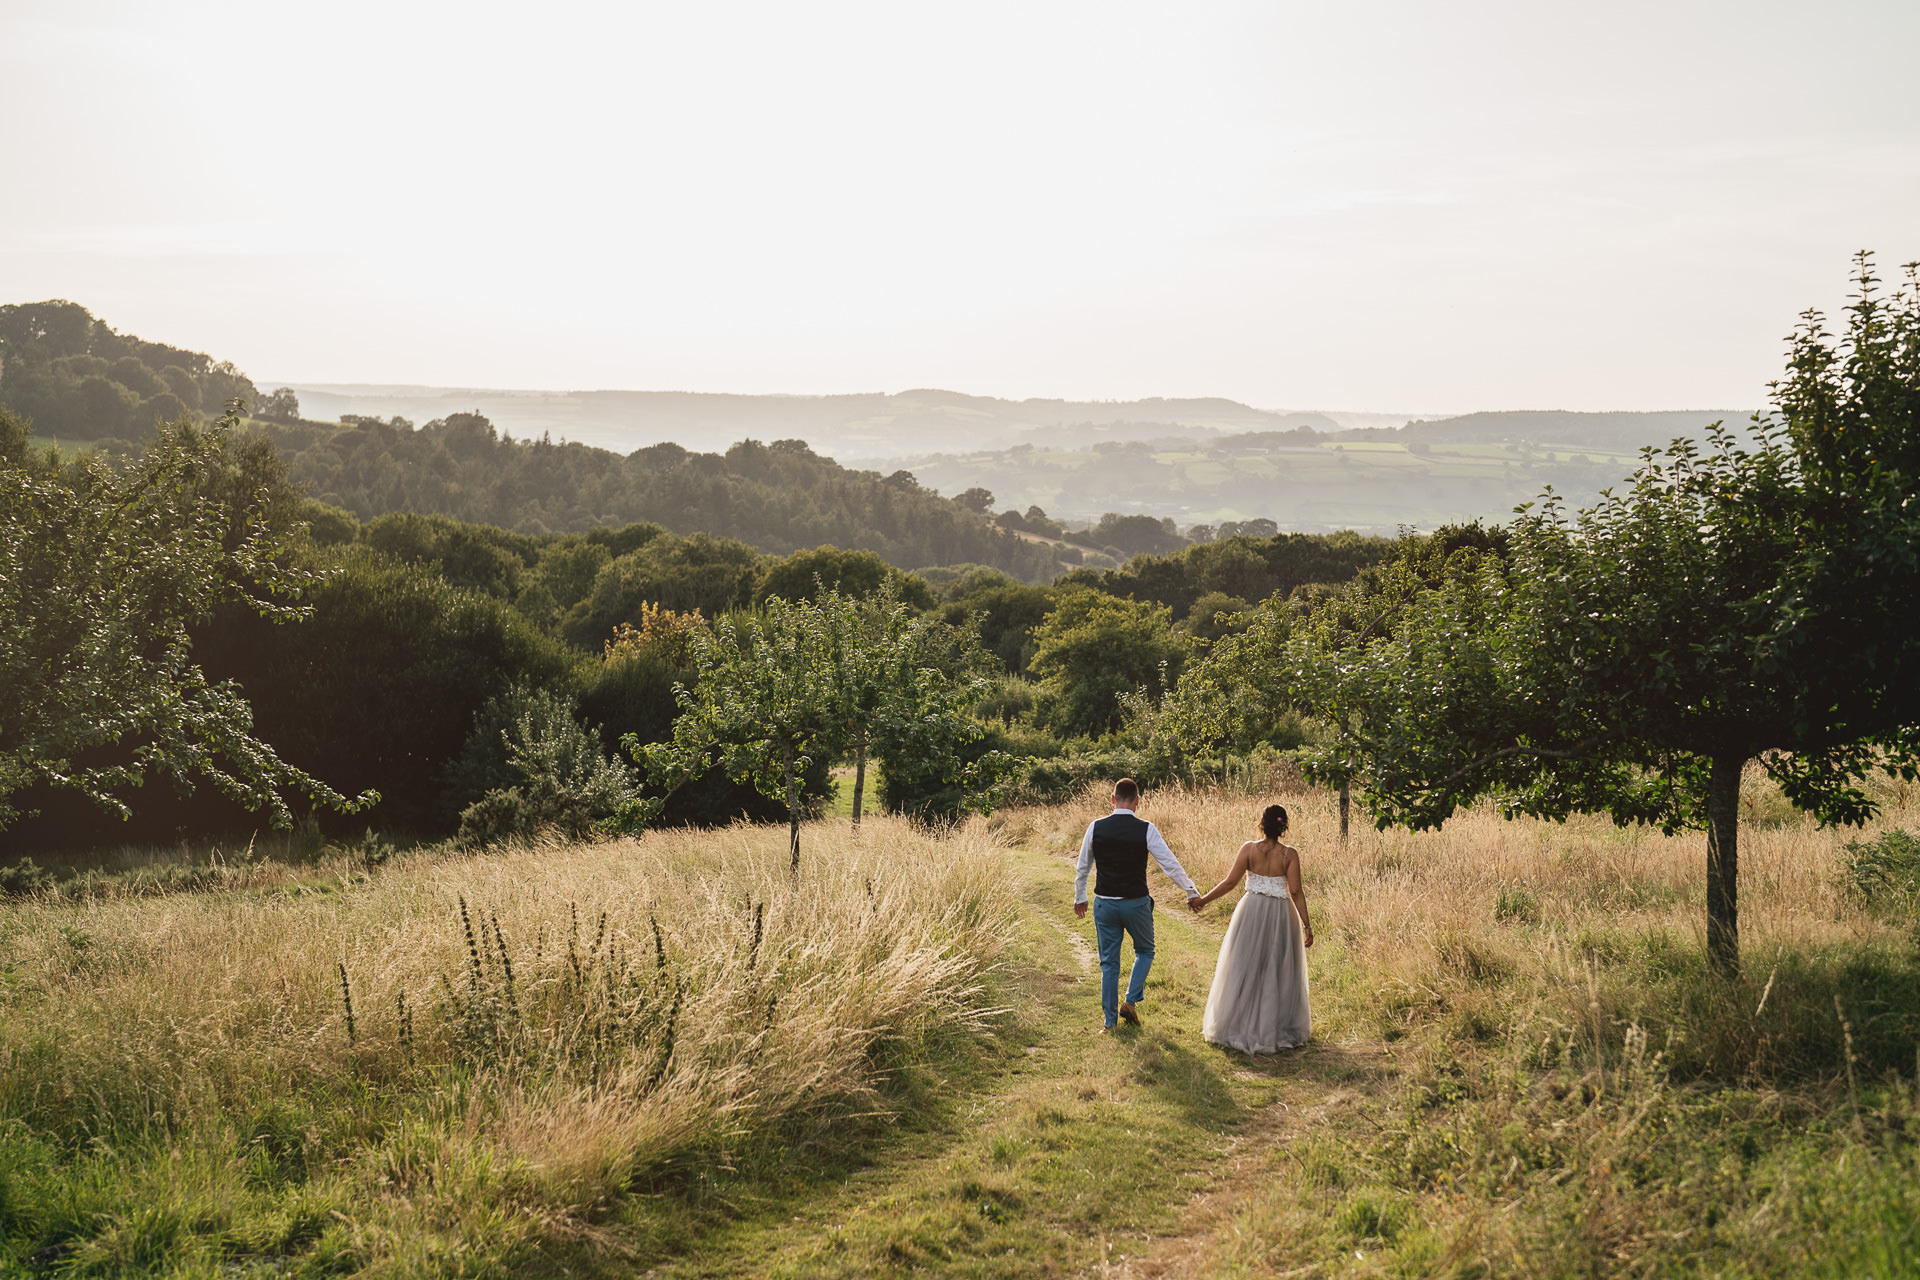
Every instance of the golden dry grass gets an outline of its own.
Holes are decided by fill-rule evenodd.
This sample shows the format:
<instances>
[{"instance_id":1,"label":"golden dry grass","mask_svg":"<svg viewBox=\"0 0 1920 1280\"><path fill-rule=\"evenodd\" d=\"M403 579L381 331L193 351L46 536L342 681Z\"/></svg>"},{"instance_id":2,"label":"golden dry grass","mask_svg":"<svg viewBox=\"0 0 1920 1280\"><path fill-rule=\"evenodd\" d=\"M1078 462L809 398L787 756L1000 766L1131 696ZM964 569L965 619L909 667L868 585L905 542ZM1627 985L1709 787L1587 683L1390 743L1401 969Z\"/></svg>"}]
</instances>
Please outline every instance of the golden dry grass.
<instances>
[{"instance_id":1,"label":"golden dry grass","mask_svg":"<svg viewBox=\"0 0 1920 1280\"><path fill-rule=\"evenodd\" d=\"M1695 832L1668 837L1649 827L1618 827L1602 815L1575 816L1564 823L1503 819L1491 804L1458 814L1437 831L1374 830L1356 800L1347 843L1340 842L1336 796L1299 787L1264 797L1171 788L1148 793L1139 812L1156 823L1203 891L1224 875L1243 841L1258 838L1259 811L1268 803L1285 803L1292 819L1286 841L1300 849L1310 908L1322 937L1339 939L1354 961L1381 975L1430 967L1436 943L1461 934L1509 936L1511 923L1548 926L1572 938L1594 926L1633 934L1662 929L1697 948L1704 946L1705 835ZM1757 768L1748 776L1743 808L1763 820L1743 822L1739 845L1741 937L1748 948L1881 941L1897 936L1897 927L1847 898L1842 877L1842 845L1898 827L1920 827L1920 786L1895 781L1877 784L1882 814L1865 829L1823 829L1787 808ZM1103 788L1094 788L1072 805L1003 810L986 823L1004 839L1073 856L1086 822L1107 810ZM1516 921L1499 918L1503 892Z\"/></svg>"},{"instance_id":2,"label":"golden dry grass","mask_svg":"<svg viewBox=\"0 0 1920 1280\"><path fill-rule=\"evenodd\" d=\"M1356 800L1348 842L1339 842L1336 797L1276 778L1288 790L1263 797L1169 787L1146 795L1139 813L1155 821L1203 891L1224 875L1241 843L1256 836L1260 809L1276 800L1288 806L1318 942L1310 961L1316 989L1316 1024L1322 1036L1396 1039L1424 1020L1451 1016L1484 1027L1520 999L1542 1006L1593 1042L1620 1051L1628 1027L1676 1040L1666 1060L1684 1073L1734 1074L1792 1066L1824 1071L1844 1056L1834 998L1859 1003L1833 976L1803 983L1795 976L1810 965L1847 966L1868 955L1897 956L1909 949L1910 920L1860 903L1845 890L1844 844L1897 827L1920 827L1920 786L1882 779L1870 784L1883 810L1866 830L1824 829L1788 808L1757 768L1743 792L1739 898L1745 980L1732 986L1701 981L1704 956L1704 835L1616 825L1603 816L1577 816L1564 823L1503 819L1491 805L1460 813L1435 832L1374 831ZM1002 811L986 824L1005 839L1072 857L1087 820L1106 811L1105 789L1095 787L1073 804ZM1880 1058L1912 1057L1902 1013L1878 1020ZM1762 999L1785 1026L1760 1017Z\"/></svg>"},{"instance_id":3,"label":"golden dry grass","mask_svg":"<svg viewBox=\"0 0 1920 1280\"><path fill-rule=\"evenodd\" d=\"M8 980L0 1010L0 1096L9 1114L64 1145L151 1139L217 1146L219 1134L237 1128L244 1164L249 1124L278 1107L301 1104L289 1143L332 1146L338 1176L384 1206L377 1222L357 1222L354 1247L362 1256L390 1254L409 1231L499 1237L499 1229L461 1221L472 1202L508 1205L523 1225L509 1235L579 1229L647 1171L693 1145L729 1142L819 1105L845 1112L874 1105L876 1047L978 1022L988 1013L981 980L997 959L1015 913L999 873L1002 852L981 829L937 842L900 821L872 819L857 839L839 826L811 826L799 886L789 885L784 828L659 833L606 845L532 848L480 857L419 856L372 873L342 871L331 886L8 904L0 912ZM319 1116L313 1098L342 1104Z\"/></svg>"}]
</instances>

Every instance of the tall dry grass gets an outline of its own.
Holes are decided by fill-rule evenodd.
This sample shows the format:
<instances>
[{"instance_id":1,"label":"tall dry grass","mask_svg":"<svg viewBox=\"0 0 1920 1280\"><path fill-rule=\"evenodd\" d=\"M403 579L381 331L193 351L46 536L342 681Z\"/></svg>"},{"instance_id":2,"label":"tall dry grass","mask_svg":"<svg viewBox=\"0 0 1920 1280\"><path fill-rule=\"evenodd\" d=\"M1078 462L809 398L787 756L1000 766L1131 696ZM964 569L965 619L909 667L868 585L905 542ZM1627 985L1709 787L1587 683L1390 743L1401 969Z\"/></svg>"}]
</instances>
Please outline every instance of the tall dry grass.
<instances>
[{"instance_id":1,"label":"tall dry grass","mask_svg":"<svg viewBox=\"0 0 1920 1280\"><path fill-rule=\"evenodd\" d=\"M485 857L422 856L315 884L146 898L108 896L0 905L0 1117L67 1151L149 1144L231 1153L243 1182L259 1147L302 1166L301 1177L344 1179L386 1206L387 1234L361 1223L354 1248L379 1255L424 1220L456 1235L473 1180L489 1181L522 1224L586 1222L640 1178L693 1147L738 1142L807 1110L872 1107L885 1047L976 1024L989 1014L983 980L1001 952L1015 910L1003 887L1000 847L981 829L936 840L896 820L869 819L859 836L825 824L812 833L798 887L789 883L784 828L661 833L601 846L532 848Z\"/></svg>"},{"instance_id":2,"label":"tall dry grass","mask_svg":"<svg viewBox=\"0 0 1920 1280\"><path fill-rule=\"evenodd\" d=\"M1564 823L1503 819L1490 804L1457 815L1436 832L1374 831L1356 802L1349 840L1340 842L1336 797L1281 778L1274 794L1249 795L1171 788L1147 794L1139 813L1154 820L1203 891L1223 876L1267 803L1287 804L1318 941L1310 965L1319 990L1315 1017L1330 1035L1395 1038L1426 1019L1512 1017L1514 1003L1532 1003L1594 1042L1621 1048L1627 1027L1678 1039L1665 1058L1679 1070L1722 1074L1835 1069L1845 1060L1842 1021L1851 1022L1856 1048L1882 1065L1913 1068L1916 1007L1887 983L1911 980L1899 962L1914 949L1911 921L1871 909L1845 888L1843 844L1888 829L1920 826L1920 787L1893 779L1874 782L1882 813L1865 831L1824 829L1793 811L1757 769L1746 779L1740 840L1739 919L1746 972L1738 984L1711 982L1704 970L1705 835L1616 826L1604 816L1577 816ZM1093 788L1074 805L1003 811L987 824L1006 838L1073 857L1086 821L1107 810L1104 788Z\"/></svg>"},{"instance_id":3,"label":"tall dry grass","mask_svg":"<svg viewBox=\"0 0 1920 1280\"><path fill-rule=\"evenodd\" d=\"M1877 904L1850 887L1845 842L1920 825L1920 788L1881 783L1882 817L1864 832L1822 830L1790 809L1757 773L1742 794L1740 913L1744 976L1730 983L1709 972L1704 955L1704 837L1616 827L1604 818L1506 822L1489 808L1461 814L1433 833L1356 829L1342 845L1334 796L1300 790L1258 796L1170 790L1148 793L1142 806L1203 888L1222 875L1267 802L1288 804L1318 940L1310 955L1316 1040L1339 1047L1269 1062L1299 1116L1316 1083L1330 1099L1293 1141L1282 1140L1214 1239L1204 1274L1493 1276L1917 1274L1920 1243L1920 940L1907 895ZM992 821L1004 836L1072 858L1086 820L1107 811L1103 788L1068 806L1001 812Z\"/></svg>"}]
</instances>

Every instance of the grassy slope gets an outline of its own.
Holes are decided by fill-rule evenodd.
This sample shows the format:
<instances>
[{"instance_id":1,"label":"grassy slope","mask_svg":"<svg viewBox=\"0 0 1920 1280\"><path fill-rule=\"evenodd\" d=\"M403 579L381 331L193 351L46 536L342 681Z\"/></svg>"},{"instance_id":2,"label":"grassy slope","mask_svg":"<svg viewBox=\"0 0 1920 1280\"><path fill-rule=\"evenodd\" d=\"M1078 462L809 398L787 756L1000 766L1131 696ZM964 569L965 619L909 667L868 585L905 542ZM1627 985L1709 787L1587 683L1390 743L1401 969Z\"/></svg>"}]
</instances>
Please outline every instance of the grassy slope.
<instances>
[{"instance_id":1,"label":"grassy slope","mask_svg":"<svg viewBox=\"0 0 1920 1280\"><path fill-rule=\"evenodd\" d=\"M1746 850L1749 978L1727 989L1707 980L1697 964L1697 844L1590 824L1507 824L1472 814L1435 836L1361 834L1345 849L1303 836L1321 941L1313 956L1316 1042L1275 1060L1252 1060L1204 1045L1197 1024L1225 911L1199 921L1163 910L1143 1029L1100 1038L1090 924L1069 914L1071 869L1061 856L1087 814L1071 807L999 818L1014 920L990 995L1005 1006L985 1035L958 1026L876 1048L882 1091L750 1132L718 1129L597 1210L573 1212L528 1236L483 1178L448 1188L433 1227L452 1243L523 1242L494 1252L338 1251L388 1274L512 1274L705 1276L924 1275L1920 1275L1920 1100L1909 1072L1920 1030L1920 966L1902 920L1861 911L1831 887L1836 838L1781 819L1755 797ZM1230 853L1248 802L1168 799L1151 812L1204 881ZM304 1187L259 1184L255 1224L321 1207L357 1224L411 1222L314 1165ZM70 1173L123 1180L71 1193L125 1214L180 1168L179 1148L113 1175L109 1160L87 1156ZM1301 827L1326 832L1326 803L1309 799ZM175 1274L231 1274L198 1252ZM1910 824L1920 813L1902 796L1895 815ZM441 868L441 880L495 873Z\"/></svg>"},{"instance_id":2,"label":"grassy slope","mask_svg":"<svg viewBox=\"0 0 1920 1280\"><path fill-rule=\"evenodd\" d=\"M943 1123L898 1137L873 1154L875 1162L826 1187L816 1184L706 1240L695 1253L656 1270L661 1277L891 1275L904 1269L981 1276L1075 1275L1144 1256L1189 1230L1194 1198L1215 1189L1214 1175L1277 1100L1323 1093L1322 1081L1299 1081L1300 1070L1345 1076L1353 1051L1320 1045L1288 1062L1257 1065L1207 1047L1197 1033L1219 924L1195 923L1176 910L1158 913L1159 954L1143 1008L1146 1025L1101 1038L1091 924L1069 914L1071 869L1060 860L1022 851L1010 860L1026 906L1009 975L1015 1003L971 1073L952 1081L939 1109Z\"/></svg>"},{"instance_id":3,"label":"grassy slope","mask_svg":"<svg viewBox=\"0 0 1920 1280\"><path fill-rule=\"evenodd\" d=\"M1771 915L1778 863L1835 838L1763 819L1756 824L1753 967L1768 966L1723 995L1762 1006L1751 1014L1700 1006L1721 990L1668 946L1670 921L1698 913L1688 882L1667 883L1686 845L1591 824L1566 834L1540 823L1468 831L1495 882L1532 860L1501 894L1479 893L1482 925L1446 918L1454 904L1429 885L1424 918L1398 913L1430 938L1398 971L1377 962L1350 892L1393 899L1347 879L1401 879L1407 844L1365 833L1322 878L1345 925L1326 930L1314 957L1316 1040L1306 1050L1259 1061L1207 1047L1196 1032L1223 915L1199 922L1162 910L1145 1027L1109 1039L1090 1035L1098 1016L1090 927L1066 913L1070 872L1062 860L1025 850L1010 858L1026 906L1010 973L1017 997L996 1042L946 1096L940 1122L883 1140L862 1167L792 1185L654 1273L660 1276L955 1275L1920 1275L1920 1099L1912 1082L1857 1053L1854 1089L1840 1073L1854 1033L1817 1012L1879 989L1886 999L1863 1017L1912 1047L1920 1006L1912 948L1875 951L1867 922L1826 900L1811 913L1852 936L1839 951L1760 939L1792 930ZM1575 939L1556 929L1551 892L1592 893L1565 869L1607 861L1594 877L1609 909ZM1220 820L1179 811L1162 824L1192 842ZM1013 831L1041 848L1063 847L1058 813L1048 829ZM1538 972L1500 948L1518 943L1546 955ZM1653 985L1657 1000L1635 1012L1619 1004ZM1428 845L1429 868L1444 876L1457 866ZM1569 1008L1596 1014L1596 1026L1575 1026ZM1761 1018L1770 990L1779 1022Z\"/></svg>"}]
</instances>

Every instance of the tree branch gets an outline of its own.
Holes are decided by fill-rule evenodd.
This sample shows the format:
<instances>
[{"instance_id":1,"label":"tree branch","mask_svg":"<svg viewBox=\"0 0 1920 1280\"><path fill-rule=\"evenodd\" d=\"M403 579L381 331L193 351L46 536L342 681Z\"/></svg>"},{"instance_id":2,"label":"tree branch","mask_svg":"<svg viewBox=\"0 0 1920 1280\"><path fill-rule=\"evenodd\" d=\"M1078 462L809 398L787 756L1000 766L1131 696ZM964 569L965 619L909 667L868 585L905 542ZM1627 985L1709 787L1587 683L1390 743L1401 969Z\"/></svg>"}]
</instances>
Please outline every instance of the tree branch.
<instances>
[{"instance_id":1,"label":"tree branch","mask_svg":"<svg viewBox=\"0 0 1920 1280\"><path fill-rule=\"evenodd\" d=\"M1536 748L1519 745L1504 748L1482 755L1439 781L1429 784L1428 790L1442 789L1495 761L1519 755L1528 755L1545 759L1566 759L1582 756L1605 739L1599 736L1590 736L1565 749Z\"/></svg>"}]
</instances>

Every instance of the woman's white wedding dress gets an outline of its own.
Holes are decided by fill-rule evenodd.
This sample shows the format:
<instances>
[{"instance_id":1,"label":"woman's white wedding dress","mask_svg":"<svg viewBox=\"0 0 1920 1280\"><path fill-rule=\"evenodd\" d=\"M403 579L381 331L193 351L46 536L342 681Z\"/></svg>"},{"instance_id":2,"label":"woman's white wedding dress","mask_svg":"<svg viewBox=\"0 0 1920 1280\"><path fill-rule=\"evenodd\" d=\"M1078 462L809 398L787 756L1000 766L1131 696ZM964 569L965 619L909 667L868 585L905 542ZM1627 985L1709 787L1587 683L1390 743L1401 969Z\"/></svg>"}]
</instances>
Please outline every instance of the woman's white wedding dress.
<instances>
[{"instance_id":1,"label":"woman's white wedding dress","mask_svg":"<svg viewBox=\"0 0 1920 1280\"><path fill-rule=\"evenodd\" d=\"M1308 978L1303 932L1284 877L1246 873L1245 892L1230 917L1203 1018L1204 1039L1251 1054L1268 1054L1307 1043L1311 1032Z\"/></svg>"}]
</instances>

